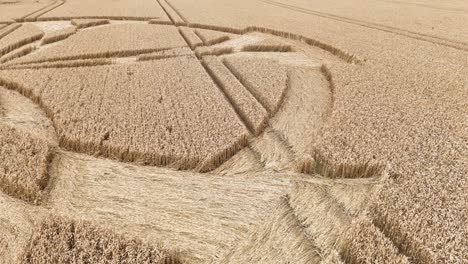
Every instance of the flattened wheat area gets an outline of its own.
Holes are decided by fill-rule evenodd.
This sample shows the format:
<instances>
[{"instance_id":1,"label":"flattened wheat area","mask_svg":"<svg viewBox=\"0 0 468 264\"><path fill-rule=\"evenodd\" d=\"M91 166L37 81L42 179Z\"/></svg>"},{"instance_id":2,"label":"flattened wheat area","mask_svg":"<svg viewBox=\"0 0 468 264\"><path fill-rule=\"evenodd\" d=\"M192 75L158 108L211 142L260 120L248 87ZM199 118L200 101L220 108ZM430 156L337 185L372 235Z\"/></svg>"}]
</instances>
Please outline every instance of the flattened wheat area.
<instances>
[{"instance_id":1,"label":"flattened wheat area","mask_svg":"<svg viewBox=\"0 0 468 264\"><path fill-rule=\"evenodd\" d=\"M262 264L307 264L468 263L468 135L468 2L456 0L441 1L417 0L236 0L137 0L0 0L0 263L23 264L49 263Z\"/></svg>"}]
</instances>

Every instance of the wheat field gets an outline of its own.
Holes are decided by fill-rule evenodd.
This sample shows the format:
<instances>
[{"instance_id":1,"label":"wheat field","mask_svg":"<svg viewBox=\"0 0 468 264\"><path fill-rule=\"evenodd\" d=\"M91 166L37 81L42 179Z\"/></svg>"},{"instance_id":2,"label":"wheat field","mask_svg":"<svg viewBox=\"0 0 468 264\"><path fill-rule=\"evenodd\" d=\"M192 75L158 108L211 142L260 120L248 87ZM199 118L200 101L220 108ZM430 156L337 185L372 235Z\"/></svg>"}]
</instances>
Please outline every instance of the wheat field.
<instances>
[{"instance_id":1,"label":"wheat field","mask_svg":"<svg viewBox=\"0 0 468 264\"><path fill-rule=\"evenodd\" d=\"M167 264L190 263L278 264L289 263L319 264L390 263L468 263L468 31L468 5L467 1L357 0L241 0L237 1L141 0L0 0L0 263L148 263Z\"/></svg>"}]
</instances>

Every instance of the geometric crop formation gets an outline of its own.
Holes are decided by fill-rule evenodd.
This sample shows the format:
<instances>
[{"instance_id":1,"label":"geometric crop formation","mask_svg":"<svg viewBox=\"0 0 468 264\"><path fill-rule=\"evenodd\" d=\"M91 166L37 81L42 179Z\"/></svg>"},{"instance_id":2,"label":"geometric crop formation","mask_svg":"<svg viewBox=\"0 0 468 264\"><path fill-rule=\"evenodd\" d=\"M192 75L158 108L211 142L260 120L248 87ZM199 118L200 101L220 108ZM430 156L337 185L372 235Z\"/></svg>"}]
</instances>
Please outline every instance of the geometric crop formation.
<instances>
[{"instance_id":1,"label":"geometric crop formation","mask_svg":"<svg viewBox=\"0 0 468 264\"><path fill-rule=\"evenodd\" d=\"M466 3L393 1L260 1L116 0L0 0L0 263L224 263L262 263L269 264L292 263L467 263L468 179L467 109L468 41L466 34Z\"/></svg>"}]
</instances>

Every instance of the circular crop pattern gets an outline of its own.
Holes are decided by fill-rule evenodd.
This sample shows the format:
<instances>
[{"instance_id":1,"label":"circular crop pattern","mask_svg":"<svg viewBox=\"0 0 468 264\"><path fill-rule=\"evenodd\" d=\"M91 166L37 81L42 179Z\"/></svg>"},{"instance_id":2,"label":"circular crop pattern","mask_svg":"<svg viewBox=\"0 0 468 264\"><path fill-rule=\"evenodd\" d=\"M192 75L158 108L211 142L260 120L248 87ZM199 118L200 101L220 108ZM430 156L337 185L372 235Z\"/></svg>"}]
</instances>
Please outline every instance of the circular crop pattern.
<instances>
[{"instance_id":1,"label":"circular crop pattern","mask_svg":"<svg viewBox=\"0 0 468 264\"><path fill-rule=\"evenodd\" d=\"M124 161L139 162L144 164L205 171L214 169L247 145L250 138L260 135L281 106L291 85L291 74L297 75L297 69L318 69L320 65L299 53L295 53L290 45L278 39L260 34L249 34L239 35L217 31L169 25L157 25L138 22L115 22L108 24L97 21L76 21L72 24L60 24L59 29L50 22L36 22L37 26L46 32L44 40L27 55L9 59L0 72L0 84L19 91L38 103L52 121L58 135L60 146L70 150L104 156Z\"/></svg>"}]
</instances>

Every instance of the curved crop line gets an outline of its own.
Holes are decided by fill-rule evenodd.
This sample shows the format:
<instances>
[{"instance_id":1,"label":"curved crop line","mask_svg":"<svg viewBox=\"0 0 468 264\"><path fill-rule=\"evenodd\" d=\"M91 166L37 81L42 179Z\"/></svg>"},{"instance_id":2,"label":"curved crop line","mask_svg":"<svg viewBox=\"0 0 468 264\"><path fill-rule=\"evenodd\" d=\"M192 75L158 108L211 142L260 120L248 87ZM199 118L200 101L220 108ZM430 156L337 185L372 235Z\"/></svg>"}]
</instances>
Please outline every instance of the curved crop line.
<instances>
[{"instance_id":1,"label":"curved crop line","mask_svg":"<svg viewBox=\"0 0 468 264\"><path fill-rule=\"evenodd\" d=\"M192 28L196 28L212 30L235 34L241 35L248 33L256 32L278 36L284 38L302 42L310 46L319 48L328 52L334 55L340 59L348 63L362 64L364 62L355 56L347 52L333 46L312 38L301 35L288 32L263 27L253 26L249 26L243 29L203 24L195 23L189 23L188 27Z\"/></svg>"},{"instance_id":2,"label":"curved crop line","mask_svg":"<svg viewBox=\"0 0 468 264\"><path fill-rule=\"evenodd\" d=\"M28 38L22 39L16 42L15 43L0 49L0 56L3 56L8 54L26 45L37 41L41 39L44 35L44 33L40 33L32 36Z\"/></svg>"},{"instance_id":3,"label":"curved crop line","mask_svg":"<svg viewBox=\"0 0 468 264\"><path fill-rule=\"evenodd\" d=\"M325 64L321 64L323 65L320 68L320 70L322 74L325 78L327 80L331 95L331 100L327 115L328 118L331 117L332 112L334 107L335 101L335 86L331 72Z\"/></svg>"},{"instance_id":4,"label":"curved crop line","mask_svg":"<svg viewBox=\"0 0 468 264\"><path fill-rule=\"evenodd\" d=\"M101 144L98 148L87 149L87 142L82 142L81 139L73 139L56 131L61 131L56 124L53 111L45 104L41 97L32 90L25 87L15 82L10 81L3 79L0 75L0 85L10 90L16 91L36 104L44 112L46 117L50 120L59 138L59 146L67 150L79 153L84 153L90 155L96 155L96 149L100 151L100 156L117 160L121 162L132 162L139 161L143 159L147 161L146 165L155 166L168 167L185 170L193 169L200 172L208 172L218 167L241 150L248 145L248 139L247 135L242 135L223 150L206 157L190 157L179 155L161 155L155 152L149 156L145 153L130 150L129 148L122 148L118 146L108 146L104 149ZM103 138L101 143L107 139Z\"/></svg>"},{"instance_id":5,"label":"curved crop line","mask_svg":"<svg viewBox=\"0 0 468 264\"><path fill-rule=\"evenodd\" d=\"M263 27L251 26L242 29L227 27L195 23L188 23L186 27L212 30L239 35L256 32L278 36L284 38L302 42L310 46L319 48L328 52L342 60L348 63L362 64L364 62L356 56L333 46L312 38L301 35ZM88 18L93 18L100 19L98 18L135 21L148 21L152 24L159 24L151 20L155 18L122 17L101 17L81 17L45 18L44 20L50 21L61 20L66 20Z\"/></svg>"},{"instance_id":6,"label":"curved crop line","mask_svg":"<svg viewBox=\"0 0 468 264\"><path fill-rule=\"evenodd\" d=\"M13 51L7 54L2 57L0 57L0 64L5 63L12 60L22 57L29 54L37 49L37 48L34 44L30 44L32 45L23 46L20 48L16 49ZM1 65L0 67L1 69Z\"/></svg>"},{"instance_id":7,"label":"curved crop line","mask_svg":"<svg viewBox=\"0 0 468 264\"><path fill-rule=\"evenodd\" d=\"M161 48L157 48L137 50L127 50L111 52L104 52L92 53L77 55L73 55L56 58L50 58L27 62L14 63L8 64L12 66L15 65L22 65L35 64L47 62L72 61L70 60L90 59L110 58L119 57L127 57L145 54L177 48L182 48L186 46L179 46L181 47Z\"/></svg>"}]
</instances>

